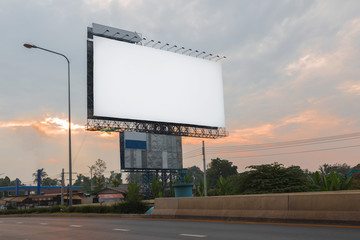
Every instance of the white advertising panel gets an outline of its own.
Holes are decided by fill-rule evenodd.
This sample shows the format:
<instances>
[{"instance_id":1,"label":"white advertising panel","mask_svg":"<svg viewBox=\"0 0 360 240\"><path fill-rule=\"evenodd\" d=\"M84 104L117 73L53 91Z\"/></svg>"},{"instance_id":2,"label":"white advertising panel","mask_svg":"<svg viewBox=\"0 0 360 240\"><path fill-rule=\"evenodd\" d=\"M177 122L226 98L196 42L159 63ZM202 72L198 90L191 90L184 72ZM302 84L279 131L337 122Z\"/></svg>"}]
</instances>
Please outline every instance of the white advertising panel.
<instances>
[{"instance_id":1,"label":"white advertising panel","mask_svg":"<svg viewBox=\"0 0 360 240\"><path fill-rule=\"evenodd\" d=\"M144 46L94 36L93 71L93 116L121 119L176 123L210 127L225 127L222 73L221 64L211 61Z\"/></svg>"}]
</instances>

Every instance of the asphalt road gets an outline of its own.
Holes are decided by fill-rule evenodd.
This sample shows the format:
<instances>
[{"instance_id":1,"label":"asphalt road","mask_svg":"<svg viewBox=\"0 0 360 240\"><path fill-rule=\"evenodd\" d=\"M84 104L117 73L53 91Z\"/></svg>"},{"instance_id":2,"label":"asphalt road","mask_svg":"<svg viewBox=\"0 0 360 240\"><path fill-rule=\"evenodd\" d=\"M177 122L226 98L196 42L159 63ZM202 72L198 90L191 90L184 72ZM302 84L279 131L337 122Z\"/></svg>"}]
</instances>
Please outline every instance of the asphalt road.
<instances>
[{"instance_id":1,"label":"asphalt road","mask_svg":"<svg viewBox=\"0 0 360 240\"><path fill-rule=\"evenodd\" d=\"M282 224L272 224L210 221L170 220L140 219L88 218L65 218L20 217L0 218L0 240L6 240L19 239L23 240L62 239L98 239L102 240L113 239L144 239L148 240L155 239L215 239L219 240L232 239L275 239L279 240L284 239L315 239L319 240L324 239L359 239L360 235L360 227L332 226L299 225L293 224L286 225Z\"/></svg>"}]
</instances>

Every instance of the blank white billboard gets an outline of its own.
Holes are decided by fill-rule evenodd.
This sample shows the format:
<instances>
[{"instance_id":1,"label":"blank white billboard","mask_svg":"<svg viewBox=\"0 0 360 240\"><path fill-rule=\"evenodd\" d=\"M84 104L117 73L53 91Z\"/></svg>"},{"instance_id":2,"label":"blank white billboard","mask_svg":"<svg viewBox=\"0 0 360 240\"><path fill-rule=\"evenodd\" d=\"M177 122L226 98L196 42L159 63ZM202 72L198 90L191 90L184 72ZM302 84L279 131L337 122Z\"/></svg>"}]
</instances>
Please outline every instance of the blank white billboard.
<instances>
[{"instance_id":1,"label":"blank white billboard","mask_svg":"<svg viewBox=\"0 0 360 240\"><path fill-rule=\"evenodd\" d=\"M133 120L138 120L158 122L165 122L213 127L225 127L222 72L220 63L166 51L152 48L94 36L93 95L93 104L94 116Z\"/></svg>"}]
</instances>

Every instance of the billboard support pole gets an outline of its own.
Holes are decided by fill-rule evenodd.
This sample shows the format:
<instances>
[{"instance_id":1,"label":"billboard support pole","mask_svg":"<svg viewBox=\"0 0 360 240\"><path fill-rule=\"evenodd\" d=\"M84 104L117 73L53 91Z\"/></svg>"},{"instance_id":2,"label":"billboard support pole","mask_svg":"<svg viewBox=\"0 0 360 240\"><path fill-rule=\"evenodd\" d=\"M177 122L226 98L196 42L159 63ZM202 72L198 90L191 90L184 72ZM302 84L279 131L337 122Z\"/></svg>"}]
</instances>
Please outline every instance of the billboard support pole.
<instances>
[{"instance_id":1,"label":"billboard support pole","mask_svg":"<svg viewBox=\"0 0 360 240\"><path fill-rule=\"evenodd\" d=\"M207 196L207 183L206 179L207 181L206 176L206 166L205 151L205 145L203 140L202 142L202 147L203 161L204 177L204 196Z\"/></svg>"}]
</instances>

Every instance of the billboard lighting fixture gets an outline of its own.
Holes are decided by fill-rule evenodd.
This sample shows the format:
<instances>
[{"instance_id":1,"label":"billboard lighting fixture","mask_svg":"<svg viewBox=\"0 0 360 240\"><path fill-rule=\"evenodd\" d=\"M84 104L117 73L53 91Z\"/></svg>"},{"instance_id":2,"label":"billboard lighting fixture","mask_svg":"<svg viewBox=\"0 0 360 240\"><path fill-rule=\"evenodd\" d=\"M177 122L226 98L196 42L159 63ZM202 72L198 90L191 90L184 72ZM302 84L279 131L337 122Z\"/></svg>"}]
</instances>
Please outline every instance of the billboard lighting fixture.
<instances>
[{"instance_id":1,"label":"billboard lighting fixture","mask_svg":"<svg viewBox=\"0 0 360 240\"><path fill-rule=\"evenodd\" d=\"M221 58L219 57L221 56L218 55L214 56L208 59L211 60L212 60L216 58Z\"/></svg>"},{"instance_id":2,"label":"billboard lighting fixture","mask_svg":"<svg viewBox=\"0 0 360 240\"><path fill-rule=\"evenodd\" d=\"M174 48L177 48L177 45L175 45L167 49L168 51Z\"/></svg>"},{"instance_id":3,"label":"billboard lighting fixture","mask_svg":"<svg viewBox=\"0 0 360 240\"><path fill-rule=\"evenodd\" d=\"M184 54L188 52L188 51L192 51L192 49L188 49L185 51L181 53Z\"/></svg>"},{"instance_id":4,"label":"billboard lighting fixture","mask_svg":"<svg viewBox=\"0 0 360 240\"><path fill-rule=\"evenodd\" d=\"M158 44L162 42L160 41L156 42L152 47L154 47Z\"/></svg>"},{"instance_id":5,"label":"billboard lighting fixture","mask_svg":"<svg viewBox=\"0 0 360 240\"><path fill-rule=\"evenodd\" d=\"M208 54L203 57L204 59L210 56L211 58L212 54Z\"/></svg>"},{"instance_id":6,"label":"billboard lighting fixture","mask_svg":"<svg viewBox=\"0 0 360 240\"><path fill-rule=\"evenodd\" d=\"M182 50L186 48L182 47L178 49L174 52L176 53L180 50Z\"/></svg>"},{"instance_id":7,"label":"billboard lighting fixture","mask_svg":"<svg viewBox=\"0 0 360 240\"><path fill-rule=\"evenodd\" d=\"M169 44L167 42L166 44L160 47L159 49L161 49L167 46L169 46Z\"/></svg>"},{"instance_id":8,"label":"billboard lighting fixture","mask_svg":"<svg viewBox=\"0 0 360 240\"><path fill-rule=\"evenodd\" d=\"M117 32L111 37L115 37L118 33L119 34L121 33Z\"/></svg>"},{"instance_id":9,"label":"billboard lighting fixture","mask_svg":"<svg viewBox=\"0 0 360 240\"><path fill-rule=\"evenodd\" d=\"M148 42L143 45L146 46L150 43L155 41L153 40L152 40L148 41Z\"/></svg>"},{"instance_id":10,"label":"billboard lighting fixture","mask_svg":"<svg viewBox=\"0 0 360 240\"><path fill-rule=\"evenodd\" d=\"M207 53L203 51L204 52L202 52L195 56L198 57L201 55Z\"/></svg>"},{"instance_id":11,"label":"billboard lighting fixture","mask_svg":"<svg viewBox=\"0 0 360 240\"><path fill-rule=\"evenodd\" d=\"M105 33L109 32L109 30L105 30L103 33L105 36Z\"/></svg>"},{"instance_id":12,"label":"billboard lighting fixture","mask_svg":"<svg viewBox=\"0 0 360 240\"><path fill-rule=\"evenodd\" d=\"M226 56L224 56L219 58L215 61L217 62L218 61L226 58Z\"/></svg>"},{"instance_id":13,"label":"billboard lighting fixture","mask_svg":"<svg viewBox=\"0 0 360 240\"><path fill-rule=\"evenodd\" d=\"M189 53L189 57L190 56L194 53L198 53L200 51L196 50L194 51Z\"/></svg>"},{"instance_id":14,"label":"billboard lighting fixture","mask_svg":"<svg viewBox=\"0 0 360 240\"><path fill-rule=\"evenodd\" d=\"M138 37L136 36L135 36L131 38L130 37L129 41L133 39L136 39Z\"/></svg>"}]
</instances>

